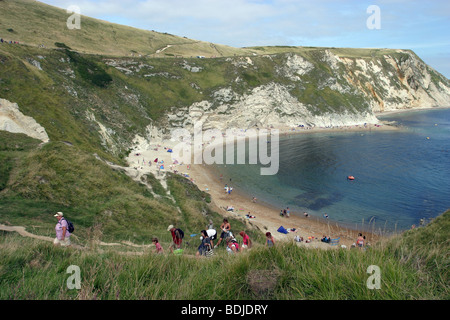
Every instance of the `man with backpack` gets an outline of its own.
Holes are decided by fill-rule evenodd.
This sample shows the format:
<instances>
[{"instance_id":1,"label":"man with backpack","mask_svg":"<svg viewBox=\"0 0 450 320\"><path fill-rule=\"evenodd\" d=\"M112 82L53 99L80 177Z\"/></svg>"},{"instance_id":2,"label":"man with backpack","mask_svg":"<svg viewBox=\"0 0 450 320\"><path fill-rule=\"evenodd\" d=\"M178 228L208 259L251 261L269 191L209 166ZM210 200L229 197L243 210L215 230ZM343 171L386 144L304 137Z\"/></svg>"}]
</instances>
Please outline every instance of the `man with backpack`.
<instances>
[{"instance_id":1,"label":"man with backpack","mask_svg":"<svg viewBox=\"0 0 450 320\"><path fill-rule=\"evenodd\" d=\"M173 241L169 248L173 254L175 248L175 250L177 250L181 249L182 240L184 237L184 233L181 229L177 228L176 228L172 225L170 225L167 230L171 232Z\"/></svg>"},{"instance_id":2,"label":"man with backpack","mask_svg":"<svg viewBox=\"0 0 450 320\"><path fill-rule=\"evenodd\" d=\"M56 233L56 237L54 240L54 245L69 246L71 245L69 227L70 222L69 222L63 217L63 213L62 212L58 212L53 216L57 218L58 222L56 225L55 229Z\"/></svg>"}]
</instances>

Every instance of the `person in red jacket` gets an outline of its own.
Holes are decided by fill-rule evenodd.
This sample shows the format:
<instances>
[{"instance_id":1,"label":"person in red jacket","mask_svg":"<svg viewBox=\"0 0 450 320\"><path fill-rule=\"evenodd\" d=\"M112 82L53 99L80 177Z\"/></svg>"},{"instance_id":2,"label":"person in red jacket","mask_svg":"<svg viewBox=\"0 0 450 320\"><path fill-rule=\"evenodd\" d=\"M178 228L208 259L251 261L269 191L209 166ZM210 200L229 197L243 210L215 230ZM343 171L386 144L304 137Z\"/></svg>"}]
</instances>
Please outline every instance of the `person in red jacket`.
<instances>
[{"instance_id":1,"label":"person in red jacket","mask_svg":"<svg viewBox=\"0 0 450 320\"><path fill-rule=\"evenodd\" d=\"M171 232L173 241L169 248L173 253L174 249L181 249L182 239L181 235L177 229L172 225L170 225L167 230Z\"/></svg>"}]
</instances>

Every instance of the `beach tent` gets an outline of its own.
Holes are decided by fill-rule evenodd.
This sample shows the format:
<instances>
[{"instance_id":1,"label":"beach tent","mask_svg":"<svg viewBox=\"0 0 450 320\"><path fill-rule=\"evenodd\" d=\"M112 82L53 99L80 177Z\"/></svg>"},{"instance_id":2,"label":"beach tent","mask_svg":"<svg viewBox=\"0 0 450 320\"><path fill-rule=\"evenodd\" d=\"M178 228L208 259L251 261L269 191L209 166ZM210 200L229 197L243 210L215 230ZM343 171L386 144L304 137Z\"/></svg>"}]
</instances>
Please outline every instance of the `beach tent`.
<instances>
[{"instance_id":1,"label":"beach tent","mask_svg":"<svg viewBox=\"0 0 450 320\"><path fill-rule=\"evenodd\" d=\"M167 152L172 153L173 152L172 149L168 149Z\"/></svg>"},{"instance_id":2,"label":"beach tent","mask_svg":"<svg viewBox=\"0 0 450 320\"><path fill-rule=\"evenodd\" d=\"M280 226L277 231L281 233L288 234L288 231L282 226Z\"/></svg>"},{"instance_id":3,"label":"beach tent","mask_svg":"<svg viewBox=\"0 0 450 320\"><path fill-rule=\"evenodd\" d=\"M164 169L164 165L162 165L161 164L160 169Z\"/></svg>"}]
</instances>

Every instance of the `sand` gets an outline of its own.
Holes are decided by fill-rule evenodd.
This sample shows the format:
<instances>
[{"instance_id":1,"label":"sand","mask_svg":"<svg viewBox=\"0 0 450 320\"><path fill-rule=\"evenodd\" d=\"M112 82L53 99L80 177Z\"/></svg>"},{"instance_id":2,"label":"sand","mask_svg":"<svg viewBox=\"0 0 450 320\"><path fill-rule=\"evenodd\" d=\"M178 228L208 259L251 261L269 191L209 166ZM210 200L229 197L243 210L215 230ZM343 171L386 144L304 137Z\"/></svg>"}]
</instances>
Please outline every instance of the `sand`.
<instances>
[{"instance_id":1,"label":"sand","mask_svg":"<svg viewBox=\"0 0 450 320\"><path fill-rule=\"evenodd\" d=\"M340 226L335 222L325 218L311 217L306 218L302 212L291 212L289 218L280 216L280 210L286 208L276 208L258 199L254 203L252 197L234 190L230 194L226 193L224 187L227 181L221 181L210 165L202 164L184 164L180 161L174 164L173 154L167 151L180 143L168 140L163 141L156 141L145 150L135 150L128 156L127 160L130 166L126 171L138 181L141 175L151 171L166 187L164 179L165 171L173 172L183 175L197 185L200 190L207 192L211 195L213 209L225 217L231 217L240 219L247 225L248 229L254 228L259 229L262 233L271 232L277 242L282 241L294 242L294 236L303 237L304 241L296 244L304 247L330 249L339 248L343 245L348 249L355 243L359 230L353 230ZM326 128L303 129L299 128L277 128L281 136L291 134L305 134L321 132L372 131L399 130L395 126L368 124L366 125ZM339 246L335 246L319 241L324 235L333 238L340 238ZM380 239L380 235L364 232L368 242L373 244ZM285 234L277 231L280 226L289 229L295 229L295 231ZM229 206L235 207L233 212L225 210ZM232 225L232 231L236 234L243 230L234 230ZM154 162L155 158L164 163L158 164ZM256 218L246 218L247 213ZM160 169L160 165L164 165L164 169Z\"/></svg>"}]
</instances>

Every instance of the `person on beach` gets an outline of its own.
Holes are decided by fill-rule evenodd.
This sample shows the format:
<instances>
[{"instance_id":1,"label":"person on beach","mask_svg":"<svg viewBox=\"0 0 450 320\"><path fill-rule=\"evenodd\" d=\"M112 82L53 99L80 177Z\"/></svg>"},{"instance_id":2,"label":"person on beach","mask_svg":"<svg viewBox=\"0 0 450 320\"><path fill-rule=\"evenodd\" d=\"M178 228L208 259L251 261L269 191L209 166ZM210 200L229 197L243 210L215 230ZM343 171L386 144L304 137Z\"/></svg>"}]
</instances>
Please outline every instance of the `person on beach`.
<instances>
[{"instance_id":1,"label":"person on beach","mask_svg":"<svg viewBox=\"0 0 450 320\"><path fill-rule=\"evenodd\" d=\"M309 217L309 214L306 212L304 212L304 217L307 218Z\"/></svg>"},{"instance_id":2,"label":"person on beach","mask_svg":"<svg viewBox=\"0 0 450 320\"><path fill-rule=\"evenodd\" d=\"M154 237L152 240L152 241L155 246L155 253L160 254L164 253L164 251L162 247L159 242L158 238Z\"/></svg>"},{"instance_id":3,"label":"person on beach","mask_svg":"<svg viewBox=\"0 0 450 320\"><path fill-rule=\"evenodd\" d=\"M289 218L290 214L289 206L288 208L287 206L286 213L286 217Z\"/></svg>"},{"instance_id":4,"label":"person on beach","mask_svg":"<svg viewBox=\"0 0 450 320\"><path fill-rule=\"evenodd\" d=\"M282 208L280 211L280 216L283 217L284 217L284 213Z\"/></svg>"},{"instance_id":5,"label":"person on beach","mask_svg":"<svg viewBox=\"0 0 450 320\"><path fill-rule=\"evenodd\" d=\"M212 247L213 249L213 245L212 241L208 235L207 231L206 230L202 230L201 233L202 236L200 237L201 241L201 243L198 248L198 252L197 250L196 255L197 257L204 256L205 256L208 250L209 251Z\"/></svg>"},{"instance_id":6,"label":"person on beach","mask_svg":"<svg viewBox=\"0 0 450 320\"><path fill-rule=\"evenodd\" d=\"M228 219L224 218L223 221L223 222L220 227L221 231L222 230L220 238L217 244L214 248L217 248L226 236L228 236L231 228L230 222L229 224Z\"/></svg>"},{"instance_id":7,"label":"person on beach","mask_svg":"<svg viewBox=\"0 0 450 320\"><path fill-rule=\"evenodd\" d=\"M361 234L363 233L359 233L358 236L357 241L356 239L356 244L359 248L363 248L363 247L365 243L365 237Z\"/></svg>"},{"instance_id":8,"label":"person on beach","mask_svg":"<svg viewBox=\"0 0 450 320\"><path fill-rule=\"evenodd\" d=\"M54 240L54 245L58 245L66 247L71 245L70 236L71 235L69 231L68 230L68 224L66 220L63 216L63 212L58 212L53 216L56 217L58 221L55 227L56 234L56 238Z\"/></svg>"},{"instance_id":9,"label":"person on beach","mask_svg":"<svg viewBox=\"0 0 450 320\"><path fill-rule=\"evenodd\" d=\"M275 245L275 241L273 237L270 232L267 232L266 235L266 239L265 246L269 247L269 248L274 246Z\"/></svg>"},{"instance_id":10,"label":"person on beach","mask_svg":"<svg viewBox=\"0 0 450 320\"><path fill-rule=\"evenodd\" d=\"M251 240L247 234L243 231L242 230L239 234L241 235L243 239L243 243L242 248L243 249L251 248L252 244Z\"/></svg>"},{"instance_id":11,"label":"person on beach","mask_svg":"<svg viewBox=\"0 0 450 320\"><path fill-rule=\"evenodd\" d=\"M168 231L170 231L172 236L173 242L170 246L169 248L172 253L174 252L174 249L181 249L182 239L182 237L178 229L177 229L172 225L170 225L167 230Z\"/></svg>"}]
</instances>

